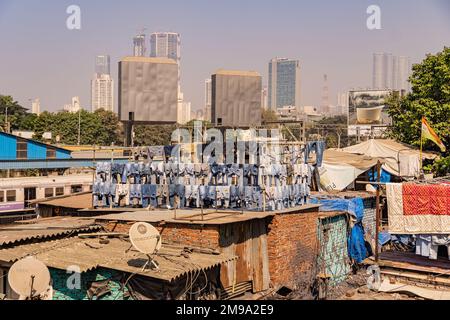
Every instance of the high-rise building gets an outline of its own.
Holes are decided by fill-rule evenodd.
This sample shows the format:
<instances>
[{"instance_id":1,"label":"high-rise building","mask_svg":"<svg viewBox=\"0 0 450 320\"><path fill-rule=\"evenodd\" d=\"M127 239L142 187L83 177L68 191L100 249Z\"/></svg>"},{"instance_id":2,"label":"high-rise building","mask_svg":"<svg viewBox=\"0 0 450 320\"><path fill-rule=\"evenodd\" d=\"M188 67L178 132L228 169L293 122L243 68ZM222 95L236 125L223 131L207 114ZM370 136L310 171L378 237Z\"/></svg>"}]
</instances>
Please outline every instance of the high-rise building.
<instances>
[{"instance_id":1,"label":"high-rise building","mask_svg":"<svg viewBox=\"0 0 450 320\"><path fill-rule=\"evenodd\" d=\"M110 59L109 55L102 55L96 57L95 64L95 73L91 81L91 106L92 112L99 109L103 109L109 111L114 111L114 82L110 74Z\"/></svg>"},{"instance_id":2,"label":"high-rise building","mask_svg":"<svg viewBox=\"0 0 450 320\"><path fill-rule=\"evenodd\" d=\"M40 99L38 98L34 99L33 98L31 105L32 103L31 109L32 113L39 116L40 112Z\"/></svg>"},{"instance_id":3,"label":"high-rise building","mask_svg":"<svg viewBox=\"0 0 450 320\"><path fill-rule=\"evenodd\" d=\"M212 96L212 80L210 79L206 79L205 82L205 119L209 121L211 121L211 116Z\"/></svg>"},{"instance_id":4,"label":"high-rise building","mask_svg":"<svg viewBox=\"0 0 450 320\"><path fill-rule=\"evenodd\" d=\"M212 124L233 127L253 127L261 124L261 101L262 79L259 73L252 71L242 71L218 70L212 77Z\"/></svg>"},{"instance_id":5,"label":"high-rise building","mask_svg":"<svg viewBox=\"0 0 450 320\"><path fill-rule=\"evenodd\" d=\"M130 115L136 121L173 123L177 123L178 105L178 68L176 62L170 59L164 58L136 57L125 57L119 63L119 114L120 120L125 121L130 120Z\"/></svg>"},{"instance_id":6,"label":"high-rise building","mask_svg":"<svg viewBox=\"0 0 450 320\"><path fill-rule=\"evenodd\" d=\"M81 109L80 99L77 95L76 97L72 97L72 101L71 104L68 104L64 105L63 110L71 113L75 113L80 111Z\"/></svg>"},{"instance_id":7,"label":"high-rise building","mask_svg":"<svg viewBox=\"0 0 450 320\"><path fill-rule=\"evenodd\" d=\"M114 93L114 82L110 74L102 74L96 73L93 78L91 82L91 107L93 112L99 109L105 109L103 110L114 112L114 105L113 101Z\"/></svg>"},{"instance_id":8,"label":"high-rise building","mask_svg":"<svg viewBox=\"0 0 450 320\"><path fill-rule=\"evenodd\" d=\"M262 90L261 94L262 98L261 96L262 101L261 102L261 106L263 109L267 109L268 107L268 88L266 87L265 86Z\"/></svg>"},{"instance_id":9,"label":"high-rise building","mask_svg":"<svg viewBox=\"0 0 450 320\"><path fill-rule=\"evenodd\" d=\"M180 35L178 33L164 32L159 32L151 34L150 39L150 57L164 57L175 60L178 64L181 59L180 49L181 45Z\"/></svg>"},{"instance_id":10,"label":"high-rise building","mask_svg":"<svg viewBox=\"0 0 450 320\"><path fill-rule=\"evenodd\" d=\"M275 110L278 108L286 106L293 106L300 107L300 65L298 60L274 58L269 63L269 72L268 95L268 105L270 109Z\"/></svg>"},{"instance_id":11,"label":"high-rise building","mask_svg":"<svg viewBox=\"0 0 450 320\"><path fill-rule=\"evenodd\" d=\"M393 61L392 54L388 53L373 53L373 74L372 85L373 89L384 89L391 88L392 84L393 66L392 67Z\"/></svg>"},{"instance_id":12,"label":"high-rise building","mask_svg":"<svg viewBox=\"0 0 450 320\"><path fill-rule=\"evenodd\" d=\"M410 84L408 80L411 74L412 70L410 58L406 56L395 56L393 59L393 90L403 90L406 92L410 92Z\"/></svg>"},{"instance_id":13,"label":"high-rise building","mask_svg":"<svg viewBox=\"0 0 450 320\"><path fill-rule=\"evenodd\" d=\"M146 38L145 34L138 34L140 35L136 35L133 39L133 55L136 56L140 57L144 57L146 53Z\"/></svg>"},{"instance_id":14,"label":"high-rise building","mask_svg":"<svg viewBox=\"0 0 450 320\"><path fill-rule=\"evenodd\" d=\"M172 59L176 61L178 65L179 71L179 78L181 73L180 71L181 53L181 41L179 33L165 32L159 32L151 34L150 39L150 57L162 57Z\"/></svg>"},{"instance_id":15,"label":"high-rise building","mask_svg":"<svg viewBox=\"0 0 450 320\"><path fill-rule=\"evenodd\" d=\"M105 74L109 75L110 73L110 56L108 55L100 55L96 57L95 68L95 73L100 74Z\"/></svg>"},{"instance_id":16,"label":"high-rise building","mask_svg":"<svg viewBox=\"0 0 450 320\"><path fill-rule=\"evenodd\" d=\"M389 53L373 53L373 72L372 89L378 89L401 90L410 91L410 85L408 81L411 71L411 67L410 58L405 56L394 56Z\"/></svg>"}]
</instances>

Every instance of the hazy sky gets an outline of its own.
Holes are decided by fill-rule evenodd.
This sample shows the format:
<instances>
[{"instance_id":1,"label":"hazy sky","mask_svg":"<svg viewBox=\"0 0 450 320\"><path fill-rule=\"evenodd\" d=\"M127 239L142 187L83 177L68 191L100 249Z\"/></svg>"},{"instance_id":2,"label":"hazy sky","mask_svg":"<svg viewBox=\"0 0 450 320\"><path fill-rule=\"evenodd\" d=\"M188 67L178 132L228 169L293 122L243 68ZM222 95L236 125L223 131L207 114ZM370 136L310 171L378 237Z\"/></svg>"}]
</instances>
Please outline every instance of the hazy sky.
<instances>
[{"instance_id":1,"label":"hazy sky","mask_svg":"<svg viewBox=\"0 0 450 320\"><path fill-rule=\"evenodd\" d=\"M111 54L112 69L117 92L117 63L120 58L132 54L132 37L145 26L148 34L155 31L171 31L180 33L182 42L182 87L186 100L191 101L195 109L204 105L204 80L218 68L255 70L263 74L263 85L267 85L268 61L274 56L300 59L302 71L302 105L320 105L323 73L328 73L331 103L336 103L336 93L352 88L370 86L372 73L372 53L384 51L397 55L409 55L414 63L422 60L426 53L435 53L450 45L450 0L413 1L409 0L351 0L345 1L257 0L176 0L166 1L48 0L44 1L0 0L0 94L13 95L23 106L30 107L29 99L39 97L41 101L41 109L54 111L59 109L74 96L80 96L83 107L90 108L90 80L94 71L94 57L100 54ZM73 31L66 29L66 8L73 4L81 6L82 29ZM382 30L369 31L366 26L367 7L374 3L381 7ZM117 111L117 98L114 105Z\"/></svg>"}]
</instances>

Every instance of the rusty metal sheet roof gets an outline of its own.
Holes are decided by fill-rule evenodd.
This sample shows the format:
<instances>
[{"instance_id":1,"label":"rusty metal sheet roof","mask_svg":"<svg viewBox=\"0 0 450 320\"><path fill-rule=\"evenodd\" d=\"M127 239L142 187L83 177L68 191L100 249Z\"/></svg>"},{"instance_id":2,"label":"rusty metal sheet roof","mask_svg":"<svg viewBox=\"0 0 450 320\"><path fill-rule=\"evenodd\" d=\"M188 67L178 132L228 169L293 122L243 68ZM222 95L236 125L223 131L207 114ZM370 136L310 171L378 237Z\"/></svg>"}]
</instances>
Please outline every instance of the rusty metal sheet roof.
<instances>
[{"instance_id":1,"label":"rusty metal sheet roof","mask_svg":"<svg viewBox=\"0 0 450 320\"><path fill-rule=\"evenodd\" d=\"M17 223L3 227L0 227L0 246L13 245L32 240L39 239L46 239L60 236L69 235L75 232L84 232L88 231L99 230L102 226L97 225L93 219L86 219L71 217L56 217L52 218L47 218L31 220L26 221L26 223Z\"/></svg>"},{"instance_id":2,"label":"rusty metal sheet roof","mask_svg":"<svg viewBox=\"0 0 450 320\"><path fill-rule=\"evenodd\" d=\"M14 248L0 250L0 261L11 263L30 255L34 256L49 267L65 270L70 266L79 266L81 273L101 267L130 273L134 273L153 278L168 281L174 280L190 272L206 270L237 258L223 253L217 254L210 254L194 252L188 254L187 258L179 254L184 250L184 246L168 245L164 244L159 253L152 258L159 264L159 270L152 270L148 268L143 272L142 268L147 260L145 255L132 249L127 252L131 245L128 240L115 238L109 240L109 244L100 244L98 239L80 239L74 236L73 238L19 246Z\"/></svg>"}]
</instances>

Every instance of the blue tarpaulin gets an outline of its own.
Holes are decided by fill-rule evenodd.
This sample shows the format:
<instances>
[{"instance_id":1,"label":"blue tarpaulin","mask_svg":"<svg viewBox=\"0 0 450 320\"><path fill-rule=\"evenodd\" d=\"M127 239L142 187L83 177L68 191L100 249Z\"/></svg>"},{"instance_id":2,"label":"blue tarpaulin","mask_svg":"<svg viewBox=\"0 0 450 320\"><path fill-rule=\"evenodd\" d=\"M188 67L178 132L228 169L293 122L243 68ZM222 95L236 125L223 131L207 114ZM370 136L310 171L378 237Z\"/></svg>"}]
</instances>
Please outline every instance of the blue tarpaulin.
<instances>
[{"instance_id":1,"label":"blue tarpaulin","mask_svg":"<svg viewBox=\"0 0 450 320\"><path fill-rule=\"evenodd\" d=\"M331 199L311 198L311 204L321 204L320 211L340 211L347 212L354 217L355 222L348 239L348 252L351 259L358 263L360 263L370 255L366 247L364 235L364 228L362 224L364 213L364 204L362 198L344 199L339 198Z\"/></svg>"}]
</instances>

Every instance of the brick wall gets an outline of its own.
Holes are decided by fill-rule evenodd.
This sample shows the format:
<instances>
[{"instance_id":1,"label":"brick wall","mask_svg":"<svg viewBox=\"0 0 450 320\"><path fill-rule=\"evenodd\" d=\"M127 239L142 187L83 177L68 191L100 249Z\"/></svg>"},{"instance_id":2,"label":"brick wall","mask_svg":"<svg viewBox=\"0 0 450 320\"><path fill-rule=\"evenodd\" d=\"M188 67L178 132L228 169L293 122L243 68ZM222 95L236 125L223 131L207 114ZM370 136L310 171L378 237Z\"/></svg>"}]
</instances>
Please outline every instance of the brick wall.
<instances>
[{"instance_id":1,"label":"brick wall","mask_svg":"<svg viewBox=\"0 0 450 320\"><path fill-rule=\"evenodd\" d=\"M269 268L272 286L276 288L283 286L288 286L292 288L297 288L302 283L310 283L312 276L312 272L317 254L317 234L318 212L301 212L295 213L276 215L269 224L268 244Z\"/></svg>"},{"instance_id":2,"label":"brick wall","mask_svg":"<svg viewBox=\"0 0 450 320\"><path fill-rule=\"evenodd\" d=\"M219 248L219 230L218 226L210 225L205 226L190 224L177 224L169 223L171 224L155 225L155 226L161 234L163 241L171 243L187 245L214 249ZM128 233L130 228L134 224L132 223L120 222L116 224L115 222L109 222L105 225L105 229L110 232Z\"/></svg>"}]
</instances>

